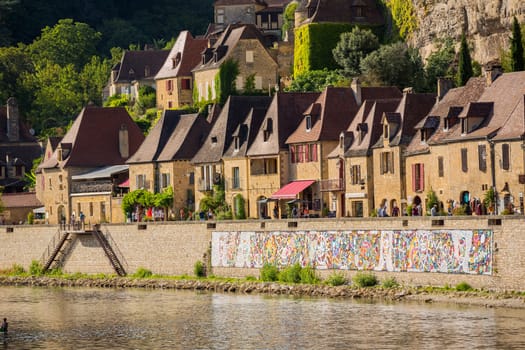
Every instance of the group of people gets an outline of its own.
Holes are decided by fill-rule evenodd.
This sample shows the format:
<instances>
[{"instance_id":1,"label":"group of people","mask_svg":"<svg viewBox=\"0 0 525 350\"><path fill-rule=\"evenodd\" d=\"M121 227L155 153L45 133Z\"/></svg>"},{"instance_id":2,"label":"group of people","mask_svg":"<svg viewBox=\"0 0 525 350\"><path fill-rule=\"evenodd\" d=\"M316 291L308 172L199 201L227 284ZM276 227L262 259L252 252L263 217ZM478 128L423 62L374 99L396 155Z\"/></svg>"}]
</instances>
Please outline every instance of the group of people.
<instances>
[{"instance_id":1,"label":"group of people","mask_svg":"<svg viewBox=\"0 0 525 350\"><path fill-rule=\"evenodd\" d=\"M4 318L3 321L0 326L0 332L7 333L8 329L8 323L6 318Z\"/></svg>"}]
</instances>

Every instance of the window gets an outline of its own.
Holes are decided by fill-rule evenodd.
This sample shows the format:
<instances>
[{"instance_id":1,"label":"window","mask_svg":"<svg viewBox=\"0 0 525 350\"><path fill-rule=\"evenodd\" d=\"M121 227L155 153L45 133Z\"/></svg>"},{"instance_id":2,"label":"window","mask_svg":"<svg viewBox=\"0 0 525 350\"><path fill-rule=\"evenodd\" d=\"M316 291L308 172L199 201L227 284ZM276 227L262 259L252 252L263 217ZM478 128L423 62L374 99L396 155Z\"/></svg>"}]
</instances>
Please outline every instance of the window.
<instances>
[{"instance_id":1,"label":"window","mask_svg":"<svg viewBox=\"0 0 525 350\"><path fill-rule=\"evenodd\" d=\"M217 14L216 23L219 24L223 24L224 22L224 9L217 9Z\"/></svg>"},{"instance_id":2,"label":"window","mask_svg":"<svg viewBox=\"0 0 525 350\"><path fill-rule=\"evenodd\" d=\"M388 124L384 124L383 135L384 138L387 139L389 138Z\"/></svg>"},{"instance_id":3,"label":"window","mask_svg":"<svg viewBox=\"0 0 525 350\"><path fill-rule=\"evenodd\" d=\"M264 173L267 174L276 174L277 172L277 159L273 158L271 159L265 159L264 162Z\"/></svg>"},{"instance_id":4,"label":"window","mask_svg":"<svg viewBox=\"0 0 525 350\"><path fill-rule=\"evenodd\" d=\"M234 139L234 151L239 151L240 145L240 140L238 136L235 136Z\"/></svg>"},{"instance_id":5,"label":"window","mask_svg":"<svg viewBox=\"0 0 525 350\"><path fill-rule=\"evenodd\" d=\"M212 136L211 138L211 142L214 144L217 143L217 137L216 136Z\"/></svg>"},{"instance_id":6,"label":"window","mask_svg":"<svg viewBox=\"0 0 525 350\"><path fill-rule=\"evenodd\" d=\"M167 80L166 81L166 90L169 92L173 91L173 81L169 79Z\"/></svg>"},{"instance_id":7,"label":"window","mask_svg":"<svg viewBox=\"0 0 525 350\"><path fill-rule=\"evenodd\" d=\"M254 52L251 50L247 50L246 53L246 63L253 63L254 61Z\"/></svg>"},{"instance_id":8,"label":"window","mask_svg":"<svg viewBox=\"0 0 525 350\"><path fill-rule=\"evenodd\" d=\"M306 118L306 130L309 131L312 129L312 120L311 115L307 115Z\"/></svg>"},{"instance_id":9,"label":"window","mask_svg":"<svg viewBox=\"0 0 525 350\"><path fill-rule=\"evenodd\" d=\"M147 77L149 77L151 72L151 70L149 66L147 65L146 64L145 69L144 76Z\"/></svg>"},{"instance_id":10,"label":"window","mask_svg":"<svg viewBox=\"0 0 525 350\"><path fill-rule=\"evenodd\" d=\"M310 161L315 162L319 161L318 160L317 144L311 144L310 147Z\"/></svg>"},{"instance_id":11,"label":"window","mask_svg":"<svg viewBox=\"0 0 525 350\"><path fill-rule=\"evenodd\" d=\"M351 184L355 185L360 183L361 176L360 171L360 165L352 165L350 169L351 183Z\"/></svg>"},{"instance_id":12,"label":"window","mask_svg":"<svg viewBox=\"0 0 525 350\"><path fill-rule=\"evenodd\" d=\"M161 188L167 188L170 184L170 173L162 173L161 176Z\"/></svg>"},{"instance_id":13,"label":"window","mask_svg":"<svg viewBox=\"0 0 525 350\"><path fill-rule=\"evenodd\" d=\"M390 173L393 174L394 172L394 156L393 152L383 152L381 153L380 164L380 174Z\"/></svg>"},{"instance_id":14,"label":"window","mask_svg":"<svg viewBox=\"0 0 525 350\"><path fill-rule=\"evenodd\" d=\"M441 156L439 156L438 159L438 176L440 177L444 177L444 158Z\"/></svg>"},{"instance_id":15,"label":"window","mask_svg":"<svg viewBox=\"0 0 525 350\"><path fill-rule=\"evenodd\" d=\"M468 170L468 165L467 150L466 148L462 148L461 151L461 156L462 170L463 172L467 172Z\"/></svg>"},{"instance_id":16,"label":"window","mask_svg":"<svg viewBox=\"0 0 525 350\"><path fill-rule=\"evenodd\" d=\"M444 118L443 122L444 122L443 130L446 131L449 129L449 120L448 118Z\"/></svg>"},{"instance_id":17,"label":"window","mask_svg":"<svg viewBox=\"0 0 525 350\"><path fill-rule=\"evenodd\" d=\"M136 183L137 189L142 189L146 187L146 175L142 174L138 175L136 175Z\"/></svg>"},{"instance_id":18,"label":"window","mask_svg":"<svg viewBox=\"0 0 525 350\"><path fill-rule=\"evenodd\" d=\"M290 162L292 163L296 163L296 149L294 145L290 145Z\"/></svg>"},{"instance_id":19,"label":"window","mask_svg":"<svg viewBox=\"0 0 525 350\"><path fill-rule=\"evenodd\" d=\"M232 189L239 189L240 187L240 178L239 167L233 167L232 170Z\"/></svg>"},{"instance_id":20,"label":"window","mask_svg":"<svg viewBox=\"0 0 525 350\"><path fill-rule=\"evenodd\" d=\"M463 118L461 121L461 132L462 134L466 134L468 131L467 126L468 126L467 122L467 118Z\"/></svg>"},{"instance_id":21,"label":"window","mask_svg":"<svg viewBox=\"0 0 525 350\"><path fill-rule=\"evenodd\" d=\"M106 203L104 202L100 202L100 220L103 222L107 221L106 220Z\"/></svg>"},{"instance_id":22,"label":"window","mask_svg":"<svg viewBox=\"0 0 525 350\"><path fill-rule=\"evenodd\" d=\"M478 145L478 156L479 170L484 172L487 170L486 153L486 146L484 145Z\"/></svg>"},{"instance_id":23,"label":"window","mask_svg":"<svg viewBox=\"0 0 525 350\"><path fill-rule=\"evenodd\" d=\"M509 170L510 168L510 148L509 144L502 144L502 169L505 170Z\"/></svg>"},{"instance_id":24,"label":"window","mask_svg":"<svg viewBox=\"0 0 525 350\"><path fill-rule=\"evenodd\" d=\"M93 214L93 203L91 202L89 202L89 214L92 218Z\"/></svg>"},{"instance_id":25,"label":"window","mask_svg":"<svg viewBox=\"0 0 525 350\"><path fill-rule=\"evenodd\" d=\"M168 109L174 108L173 107L173 102L172 101L168 101Z\"/></svg>"},{"instance_id":26,"label":"window","mask_svg":"<svg viewBox=\"0 0 525 350\"><path fill-rule=\"evenodd\" d=\"M255 88L258 90L262 90L263 88L262 81L262 77L260 76L255 76Z\"/></svg>"},{"instance_id":27,"label":"window","mask_svg":"<svg viewBox=\"0 0 525 350\"><path fill-rule=\"evenodd\" d=\"M181 89L186 90L191 90L191 79L186 78L182 78L184 79L181 79Z\"/></svg>"},{"instance_id":28,"label":"window","mask_svg":"<svg viewBox=\"0 0 525 350\"><path fill-rule=\"evenodd\" d=\"M418 163L412 165L412 190L415 192L422 192L424 189L424 164Z\"/></svg>"}]
</instances>

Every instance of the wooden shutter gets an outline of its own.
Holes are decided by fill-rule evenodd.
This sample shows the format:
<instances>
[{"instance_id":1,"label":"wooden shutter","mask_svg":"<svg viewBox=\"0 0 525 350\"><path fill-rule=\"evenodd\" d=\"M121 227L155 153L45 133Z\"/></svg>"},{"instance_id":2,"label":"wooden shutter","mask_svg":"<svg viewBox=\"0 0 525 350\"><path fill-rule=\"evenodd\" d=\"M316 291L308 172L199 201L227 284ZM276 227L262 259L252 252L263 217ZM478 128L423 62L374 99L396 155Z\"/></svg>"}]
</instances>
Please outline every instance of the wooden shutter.
<instances>
[{"instance_id":1,"label":"wooden shutter","mask_svg":"<svg viewBox=\"0 0 525 350\"><path fill-rule=\"evenodd\" d=\"M417 191L416 184L417 184L416 175L416 165L418 164L412 164L411 169L412 167L412 191L415 192Z\"/></svg>"},{"instance_id":2,"label":"wooden shutter","mask_svg":"<svg viewBox=\"0 0 525 350\"><path fill-rule=\"evenodd\" d=\"M466 148L462 148L461 151L461 156L462 170L463 172L467 172L468 170L467 150Z\"/></svg>"},{"instance_id":3,"label":"wooden shutter","mask_svg":"<svg viewBox=\"0 0 525 350\"><path fill-rule=\"evenodd\" d=\"M292 145L290 147L290 159L291 163L296 163L296 156L295 147L296 146Z\"/></svg>"},{"instance_id":4,"label":"wooden shutter","mask_svg":"<svg viewBox=\"0 0 525 350\"><path fill-rule=\"evenodd\" d=\"M420 162L419 167L419 190L422 191L424 190L424 164L421 164Z\"/></svg>"},{"instance_id":5,"label":"wooden shutter","mask_svg":"<svg viewBox=\"0 0 525 350\"><path fill-rule=\"evenodd\" d=\"M510 149L509 144L502 144L502 168L505 170L509 170L510 168Z\"/></svg>"},{"instance_id":6,"label":"wooden shutter","mask_svg":"<svg viewBox=\"0 0 525 350\"><path fill-rule=\"evenodd\" d=\"M438 156L438 175L439 177L443 177L444 175L444 159L441 155L439 158Z\"/></svg>"},{"instance_id":7,"label":"wooden shutter","mask_svg":"<svg viewBox=\"0 0 525 350\"><path fill-rule=\"evenodd\" d=\"M381 152L380 155L380 174L384 174L384 164L385 152Z\"/></svg>"},{"instance_id":8,"label":"wooden shutter","mask_svg":"<svg viewBox=\"0 0 525 350\"><path fill-rule=\"evenodd\" d=\"M311 145L311 161L316 162L318 161L318 153L317 155L318 149L317 145L316 143Z\"/></svg>"},{"instance_id":9,"label":"wooden shutter","mask_svg":"<svg viewBox=\"0 0 525 350\"><path fill-rule=\"evenodd\" d=\"M388 166L389 172L393 174L394 172L394 152L389 152L389 162Z\"/></svg>"},{"instance_id":10,"label":"wooden shutter","mask_svg":"<svg viewBox=\"0 0 525 350\"><path fill-rule=\"evenodd\" d=\"M311 145L310 144L306 144L302 147L304 147L304 154L305 162L309 162L310 160L310 149Z\"/></svg>"},{"instance_id":11,"label":"wooden shutter","mask_svg":"<svg viewBox=\"0 0 525 350\"><path fill-rule=\"evenodd\" d=\"M484 145L478 145L478 154L479 170L485 172L487 168L486 161L486 146Z\"/></svg>"}]
</instances>

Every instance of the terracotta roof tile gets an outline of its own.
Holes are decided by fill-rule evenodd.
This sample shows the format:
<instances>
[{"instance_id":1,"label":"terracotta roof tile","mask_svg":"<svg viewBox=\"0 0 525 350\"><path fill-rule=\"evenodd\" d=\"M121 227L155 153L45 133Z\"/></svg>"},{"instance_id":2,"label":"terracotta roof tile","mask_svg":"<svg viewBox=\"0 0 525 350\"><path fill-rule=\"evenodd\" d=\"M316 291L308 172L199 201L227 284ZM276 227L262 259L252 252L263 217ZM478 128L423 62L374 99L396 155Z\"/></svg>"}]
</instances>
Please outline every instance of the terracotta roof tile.
<instances>
[{"instance_id":1,"label":"terracotta roof tile","mask_svg":"<svg viewBox=\"0 0 525 350\"><path fill-rule=\"evenodd\" d=\"M2 203L5 208L34 208L41 207L42 203L37 199L35 192L25 192L21 193L6 193L2 195Z\"/></svg>"}]
</instances>

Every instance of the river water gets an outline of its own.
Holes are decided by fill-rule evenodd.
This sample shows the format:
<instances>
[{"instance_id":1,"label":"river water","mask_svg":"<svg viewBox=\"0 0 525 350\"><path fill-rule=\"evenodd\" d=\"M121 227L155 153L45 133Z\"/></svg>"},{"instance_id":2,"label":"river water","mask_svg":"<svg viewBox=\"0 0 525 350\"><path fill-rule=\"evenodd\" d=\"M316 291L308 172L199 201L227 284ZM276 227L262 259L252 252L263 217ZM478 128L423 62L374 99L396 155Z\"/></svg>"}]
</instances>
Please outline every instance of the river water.
<instances>
[{"instance_id":1,"label":"river water","mask_svg":"<svg viewBox=\"0 0 525 350\"><path fill-rule=\"evenodd\" d=\"M494 309L437 304L397 303L377 303L361 301L263 296L165 290L56 288L0 287L0 317L7 317L10 324L8 336L0 336L0 349L401 349L525 349L525 310Z\"/></svg>"}]
</instances>

